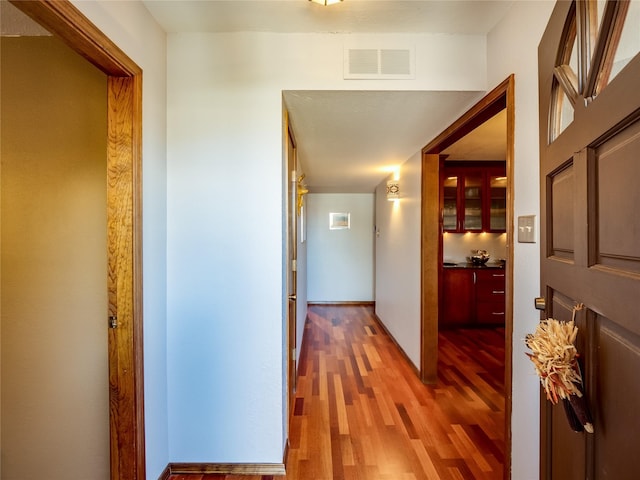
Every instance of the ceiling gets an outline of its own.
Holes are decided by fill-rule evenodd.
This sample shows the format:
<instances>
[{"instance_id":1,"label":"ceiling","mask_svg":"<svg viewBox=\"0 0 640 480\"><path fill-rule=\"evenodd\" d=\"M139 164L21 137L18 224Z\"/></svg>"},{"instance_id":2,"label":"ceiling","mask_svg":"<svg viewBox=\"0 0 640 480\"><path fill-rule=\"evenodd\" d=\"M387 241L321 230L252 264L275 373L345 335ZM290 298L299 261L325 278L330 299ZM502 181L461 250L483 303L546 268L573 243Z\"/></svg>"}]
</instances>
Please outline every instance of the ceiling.
<instances>
[{"instance_id":1,"label":"ceiling","mask_svg":"<svg viewBox=\"0 0 640 480\"><path fill-rule=\"evenodd\" d=\"M377 185L396 167L418 152L481 96L482 92L384 91L284 91L284 97L292 122L300 157L306 175L305 182L311 192L373 192ZM176 32L375 33L413 33L486 34L498 23L512 5L513 0L345 0L341 3L326 7L304 0L142 0L144 4L165 31ZM500 160L505 158L506 142L504 115L499 115L445 151L449 159ZM2 0L2 35L46 35L29 25L18 11Z\"/></svg>"},{"instance_id":2,"label":"ceiling","mask_svg":"<svg viewBox=\"0 0 640 480\"><path fill-rule=\"evenodd\" d=\"M341 91L288 91L283 94L292 120L299 156L302 160L307 184L312 192L321 193L347 192L356 193L373 192L376 186L397 167L419 151L448 125L443 123L443 118L452 123L478 96L477 92ZM445 151L451 159L499 160L505 158L506 129L500 130L500 125L470 137L466 137ZM488 130L502 131L502 138L494 132L487 137Z\"/></svg>"},{"instance_id":3,"label":"ceiling","mask_svg":"<svg viewBox=\"0 0 640 480\"><path fill-rule=\"evenodd\" d=\"M483 92L371 91L284 91L284 98L291 119L301 161L306 175L305 181L311 192L373 192L376 187L390 172L419 151L481 96ZM304 0L167 1L145 0L145 6L167 32L237 32L242 31L288 33L414 33L487 34L507 12L513 1L455 0L431 1L348 0L326 7ZM494 121L491 134L485 131L464 139L447 150L450 159L499 160L505 158L506 126Z\"/></svg>"},{"instance_id":4,"label":"ceiling","mask_svg":"<svg viewBox=\"0 0 640 480\"><path fill-rule=\"evenodd\" d=\"M166 32L237 32L242 31L292 33L414 33L418 32L484 34L490 31L510 8L512 0L348 0L326 7L304 0L142 0L147 8Z\"/></svg>"}]
</instances>

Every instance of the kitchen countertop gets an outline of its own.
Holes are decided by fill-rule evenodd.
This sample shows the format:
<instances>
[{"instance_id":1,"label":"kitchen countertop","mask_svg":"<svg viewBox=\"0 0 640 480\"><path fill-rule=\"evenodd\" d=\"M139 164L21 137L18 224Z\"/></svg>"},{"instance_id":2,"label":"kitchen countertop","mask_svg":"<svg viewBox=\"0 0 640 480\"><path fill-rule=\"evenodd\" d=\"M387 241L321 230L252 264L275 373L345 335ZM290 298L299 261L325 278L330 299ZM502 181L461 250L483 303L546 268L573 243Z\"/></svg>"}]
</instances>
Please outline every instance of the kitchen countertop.
<instances>
[{"instance_id":1,"label":"kitchen countertop","mask_svg":"<svg viewBox=\"0 0 640 480\"><path fill-rule=\"evenodd\" d=\"M503 269L505 264L494 263L490 261L483 265L479 265L468 262L452 263L454 262L443 262L443 268L455 268L478 269Z\"/></svg>"}]
</instances>

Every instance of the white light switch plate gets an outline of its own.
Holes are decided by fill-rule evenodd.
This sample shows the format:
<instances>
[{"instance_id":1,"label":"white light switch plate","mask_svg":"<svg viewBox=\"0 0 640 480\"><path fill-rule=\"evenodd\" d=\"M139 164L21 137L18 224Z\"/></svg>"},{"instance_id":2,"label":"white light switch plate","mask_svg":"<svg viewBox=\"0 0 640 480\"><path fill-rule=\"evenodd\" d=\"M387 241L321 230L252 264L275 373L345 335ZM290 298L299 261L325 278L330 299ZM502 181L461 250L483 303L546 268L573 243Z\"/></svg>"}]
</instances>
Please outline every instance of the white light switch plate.
<instances>
[{"instance_id":1,"label":"white light switch plate","mask_svg":"<svg viewBox=\"0 0 640 480\"><path fill-rule=\"evenodd\" d=\"M529 215L527 216L518 216L518 235L517 239L519 243L536 243L535 215Z\"/></svg>"}]
</instances>

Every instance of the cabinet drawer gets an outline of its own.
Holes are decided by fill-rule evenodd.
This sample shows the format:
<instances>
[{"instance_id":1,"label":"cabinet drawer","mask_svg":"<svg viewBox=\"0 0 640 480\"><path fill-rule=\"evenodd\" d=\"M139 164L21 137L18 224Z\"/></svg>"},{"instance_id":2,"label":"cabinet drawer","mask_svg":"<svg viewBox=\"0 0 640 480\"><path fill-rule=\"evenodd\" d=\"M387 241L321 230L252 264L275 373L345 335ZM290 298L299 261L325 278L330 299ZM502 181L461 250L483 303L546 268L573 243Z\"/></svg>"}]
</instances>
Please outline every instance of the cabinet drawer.
<instances>
[{"instance_id":1,"label":"cabinet drawer","mask_svg":"<svg viewBox=\"0 0 640 480\"><path fill-rule=\"evenodd\" d=\"M476 270L477 276L477 280L479 284L488 283L501 283L503 286L505 283L505 271L500 268L490 269L485 270L479 269Z\"/></svg>"},{"instance_id":2,"label":"cabinet drawer","mask_svg":"<svg viewBox=\"0 0 640 480\"><path fill-rule=\"evenodd\" d=\"M483 284L477 284L477 301L494 301L498 302L500 301L504 302L505 290L504 284Z\"/></svg>"},{"instance_id":3,"label":"cabinet drawer","mask_svg":"<svg viewBox=\"0 0 640 480\"><path fill-rule=\"evenodd\" d=\"M503 270L493 271L477 271L477 280L476 289L478 301L500 301L504 302L505 286L505 278Z\"/></svg>"},{"instance_id":4,"label":"cabinet drawer","mask_svg":"<svg viewBox=\"0 0 640 480\"><path fill-rule=\"evenodd\" d=\"M503 301L502 303L496 302L481 302L476 305L476 321L480 324L504 325L505 321L505 305Z\"/></svg>"}]
</instances>

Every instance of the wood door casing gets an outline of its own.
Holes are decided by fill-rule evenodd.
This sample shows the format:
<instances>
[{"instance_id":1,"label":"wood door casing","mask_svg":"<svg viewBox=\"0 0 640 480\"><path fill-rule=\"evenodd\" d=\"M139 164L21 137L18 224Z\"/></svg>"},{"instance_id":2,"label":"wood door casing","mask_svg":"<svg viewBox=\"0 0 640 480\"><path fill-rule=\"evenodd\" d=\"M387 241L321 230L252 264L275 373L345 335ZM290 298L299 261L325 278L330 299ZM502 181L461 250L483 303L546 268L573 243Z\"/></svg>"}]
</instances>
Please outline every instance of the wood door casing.
<instances>
[{"instance_id":1,"label":"wood door casing","mask_svg":"<svg viewBox=\"0 0 640 480\"><path fill-rule=\"evenodd\" d=\"M295 397L297 370L296 346L297 336L297 247L298 225L297 192L299 174L297 170L297 156L295 138L285 109L285 129L287 177L287 258L287 303L288 307L287 318L287 359L288 368L287 381L289 418L293 413L293 408Z\"/></svg>"},{"instance_id":2,"label":"wood door casing","mask_svg":"<svg viewBox=\"0 0 640 480\"><path fill-rule=\"evenodd\" d=\"M579 333L576 343L582 368L586 395L594 420L595 434L577 433L570 430L562 405L553 406L541 396L541 477L548 480L597 479L628 479L640 477L640 466L636 460L638 446L635 434L640 428L640 416L634 411L640 399L640 319L637 301L640 296L640 198L637 187L640 180L640 96L636 82L640 75L640 58L636 57L595 97L575 102L573 120L557 137L550 134L554 98L553 94L554 72L567 31L567 20L575 7L571 2L558 2L539 48L541 217L540 226L541 256L541 292L546 298L546 316L562 320L570 320L574 306L582 303L586 307L575 315Z\"/></svg>"},{"instance_id":3,"label":"wood door casing","mask_svg":"<svg viewBox=\"0 0 640 480\"><path fill-rule=\"evenodd\" d=\"M50 2L42 0L10 0L15 6L65 42L70 47L107 75L107 220L108 292L109 312L105 312L105 327L109 316L117 317L117 328L108 330L109 364L110 434L111 479L117 480L141 480L145 478L144 404L143 384L142 283L141 157L142 137L142 70L93 24L68 0Z\"/></svg>"},{"instance_id":4,"label":"wood door casing","mask_svg":"<svg viewBox=\"0 0 640 480\"><path fill-rule=\"evenodd\" d=\"M437 379L439 302L442 294L439 263L442 256L442 210L443 200L439 186L442 163L440 153L499 112L506 109L507 123L506 173L507 177L506 200L507 213L506 223L507 245L512 245L513 227L513 197L515 101L515 76L510 75L456 121L422 149L422 207L421 230L421 352L420 373L422 381L426 383L435 383ZM510 478L511 466L512 359L513 325L513 249L508 247L505 271L505 423L505 447L504 478ZM439 255L433 255L433 248L437 245Z\"/></svg>"}]
</instances>

